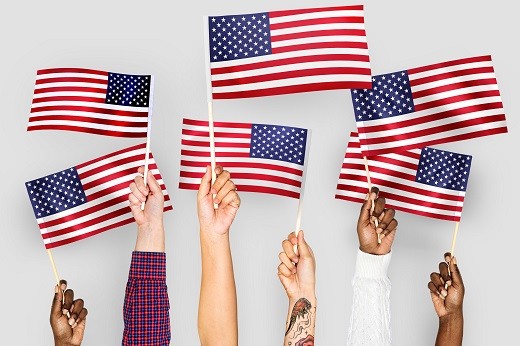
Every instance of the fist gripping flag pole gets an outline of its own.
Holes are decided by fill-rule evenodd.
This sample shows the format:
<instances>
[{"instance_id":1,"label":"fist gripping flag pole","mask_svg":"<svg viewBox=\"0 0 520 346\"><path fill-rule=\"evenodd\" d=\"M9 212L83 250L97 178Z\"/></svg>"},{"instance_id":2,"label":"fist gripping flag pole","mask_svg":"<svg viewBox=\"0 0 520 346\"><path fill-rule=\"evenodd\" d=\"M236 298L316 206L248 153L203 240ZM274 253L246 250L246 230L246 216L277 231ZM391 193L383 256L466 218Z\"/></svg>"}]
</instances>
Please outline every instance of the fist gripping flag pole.
<instances>
[{"instance_id":1,"label":"fist gripping flag pole","mask_svg":"<svg viewBox=\"0 0 520 346\"><path fill-rule=\"evenodd\" d=\"M370 199L371 194L372 186L369 168L368 165L368 161L366 156L363 156L368 186L368 195ZM373 214L375 207L375 202L373 198L372 200L371 215ZM376 229L376 232L379 225L379 221L377 217L374 220L374 221ZM378 232L377 235L378 244L381 244L381 240L380 235Z\"/></svg>"}]
</instances>

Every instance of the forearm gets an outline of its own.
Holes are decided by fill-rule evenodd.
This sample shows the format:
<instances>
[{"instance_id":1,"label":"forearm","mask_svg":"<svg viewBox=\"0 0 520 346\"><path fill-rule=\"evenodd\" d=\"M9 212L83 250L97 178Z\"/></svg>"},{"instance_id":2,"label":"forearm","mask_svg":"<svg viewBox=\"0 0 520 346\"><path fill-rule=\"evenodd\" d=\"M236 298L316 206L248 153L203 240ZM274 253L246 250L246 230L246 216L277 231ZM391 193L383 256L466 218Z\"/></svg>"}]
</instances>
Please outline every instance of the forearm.
<instances>
[{"instance_id":1,"label":"forearm","mask_svg":"<svg viewBox=\"0 0 520 346\"><path fill-rule=\"evenodd\" d=\"M439 328L436 341L436 346L458 346L462 345L463 333L463 323L464 325L463 314L461 310L460 312L448 315L440 318L439 321Z\"/></svg>"},{"instance_id":2,"label":"forearm","mask_svg":"<svg viewBox=\"0 0 520 346\"><path fill-rule=\"evenodd\" d=\"M297 299L290 299L287 319L286 324L286 331L284 341L284 346L310 346L314 345L315 327L317 305L317 301L314 293L303 294L303 296Z\"/></svg>"},{"instance_id":3,"label":"forearm","mask_svg":"<svg viewBox=\"0 0 520 346\"><path fill-rule=\"evenodd\" d=\"M217 235L201 230L200 236L202 260L202 276L198 320L198 325L200 341L202 346L222 345L227 346L233 346L238 344L237 302L232 260L228 234L222 235Z\"/></svg>"},{"instance_id":4,"label":"forearm","mask_svg":"<svg viewBox=\"0 0 520 346\"><path fill-rule=\"evenodd\" d=\"M135 251L146 252L165 252L165 234L163 225L162 221L155 225L147 225L139 228L138 230Z\"/></svg>"}]
</instances>

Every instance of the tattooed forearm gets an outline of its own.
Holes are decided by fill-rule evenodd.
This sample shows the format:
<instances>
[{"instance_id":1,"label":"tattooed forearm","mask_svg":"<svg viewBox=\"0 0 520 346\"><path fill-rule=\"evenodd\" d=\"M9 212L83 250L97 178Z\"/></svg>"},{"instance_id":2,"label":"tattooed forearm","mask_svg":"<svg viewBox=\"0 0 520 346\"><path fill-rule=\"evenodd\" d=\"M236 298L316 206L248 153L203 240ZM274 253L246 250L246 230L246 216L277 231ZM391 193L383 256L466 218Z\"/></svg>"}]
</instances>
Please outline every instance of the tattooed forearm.
<instances>
[{"instance_id":1,"label":"tattooed forearm","mask_svg":"<svg viewBox=\"0 0 520 346\"><path fill-rule=\"evenodd\" d=\"M289 346L314 346L314 340L315 318L316 308L316 304L311 303L307 298L299 298L293 306L288 316L287 325L287 329L285 335L285 340L284 345Z\"/></svg>"}]
</instances>

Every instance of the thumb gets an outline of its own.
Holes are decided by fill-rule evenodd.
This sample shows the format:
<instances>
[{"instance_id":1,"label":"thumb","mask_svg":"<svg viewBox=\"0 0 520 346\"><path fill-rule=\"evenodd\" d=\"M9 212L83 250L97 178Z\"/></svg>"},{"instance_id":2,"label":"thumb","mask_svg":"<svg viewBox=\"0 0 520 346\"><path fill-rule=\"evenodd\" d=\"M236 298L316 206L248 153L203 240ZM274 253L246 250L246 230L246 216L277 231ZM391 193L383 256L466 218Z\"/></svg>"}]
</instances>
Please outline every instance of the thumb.
<instances>
[{"instance_id":1,"label":"thumb","mask_svg":"<svg viewBox=\"0 0 520 346\"><path fill-rule=\"evenodd\" d=\"M370 217L372 205L374 201L378 196L379 190L377 187L372 187L370 192L367 196L364 203L363 204L360 213L358 223L362 223L367 224L370 222Z\"/></svg>"},{"instance_id":2,"label":"thumb","mask_svg":"<svg viewBox=\"0 0 520 346\"><path fill-rule=\"evenodd\" d=\"M459 287L463 286L463 282L461 274L457 264L456 257L452 257L452 258L449 265L453 282L454 287Z\"/></svg>"},{"instance_id":3,"label":"thumb","mask_svg":"<svg viewBox=\"0 0 520 346\"><path fill-rule=\"evenodd\" d=\"M309 246L305 240L303 230L300 230L298 233L298 248L299 256L302 257L312 257L312 254Z\"/></svg>"},{"instance_id":4,"label":"thumb","mask_svg":"<svg viewBox=\"0 0 520 346\"><path fill-rule=\"evenodd\" d=\"M151 171L149 171L147 177L148 186L152 194L157 194L162 193L162 190L160 185L155 178Z\"/></svg>"},{"instance_id":5,"label":"thumb","mask_svg":"<svg viewBox=\"0 0 520 346\"><path fill-rule=\"evenodd\" d=\"M199 200L209 194L211 186L211 181L212 177L211 170L210 166L206 166L206 171L203 177L202 177L198 192L198 198Z\"/></svg>"},{"instance_id":6,"label":"thumb","mask_svg":"<svg viewBox=\"0 0 520 346\"><path fill-rule=\"evenodd\" d=\"M63 299L63 292L59 286L55 284L55 292L52 303L51 310L51 318L58 318L62 316L63 304L62 305Z\"/></svg>"}]
</instances>

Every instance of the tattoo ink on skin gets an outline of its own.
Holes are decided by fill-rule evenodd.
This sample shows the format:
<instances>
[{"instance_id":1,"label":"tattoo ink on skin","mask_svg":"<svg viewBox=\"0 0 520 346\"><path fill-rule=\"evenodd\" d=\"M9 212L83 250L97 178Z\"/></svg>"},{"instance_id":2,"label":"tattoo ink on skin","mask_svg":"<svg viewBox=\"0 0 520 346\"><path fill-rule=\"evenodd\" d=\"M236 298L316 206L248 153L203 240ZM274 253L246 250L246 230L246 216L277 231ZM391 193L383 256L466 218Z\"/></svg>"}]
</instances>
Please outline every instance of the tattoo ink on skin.
<instances>
[{"instance_id":1,"label":"tattoo ink on skin","mask_svg":"<svg viewBox=\"0 0 520 346\"><path fill-rule=\"evenodd\" d=\"M291 331L295 324L299 317L300 318L304 318L309 317L309 321L305 321L310 324L310 311L312 307L311 303L305 298L300 298L295 304L292 311L288 328L285 334L286 335ZM299 334L297 335L301 334L301 330ZM297 328L297 332L299 328Z\"/></svg>"}]
</instances>

